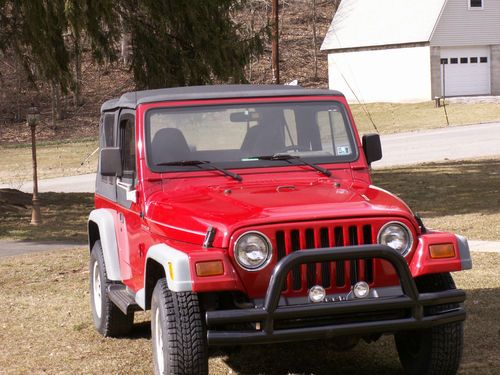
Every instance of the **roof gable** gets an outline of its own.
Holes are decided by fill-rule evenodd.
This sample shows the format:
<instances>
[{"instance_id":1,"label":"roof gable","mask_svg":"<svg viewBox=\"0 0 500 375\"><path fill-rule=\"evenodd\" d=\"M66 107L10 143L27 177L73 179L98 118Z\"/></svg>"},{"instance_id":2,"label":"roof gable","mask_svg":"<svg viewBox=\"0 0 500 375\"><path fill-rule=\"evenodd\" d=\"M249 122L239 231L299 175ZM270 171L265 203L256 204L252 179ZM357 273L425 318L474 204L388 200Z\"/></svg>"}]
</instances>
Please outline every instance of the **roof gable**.
<instances>
[{"instance_id":1,"label":"roof gable","mask_svg":"<svg viewBox=\"0 0 500 375\"><path fill-rule=\"evenodd\" d=\"M329 28L322 45L321 50L329 50L414 43L429 42L434 29L443 8L447 0L342 0Z\"/></svg>"}]
</instances>

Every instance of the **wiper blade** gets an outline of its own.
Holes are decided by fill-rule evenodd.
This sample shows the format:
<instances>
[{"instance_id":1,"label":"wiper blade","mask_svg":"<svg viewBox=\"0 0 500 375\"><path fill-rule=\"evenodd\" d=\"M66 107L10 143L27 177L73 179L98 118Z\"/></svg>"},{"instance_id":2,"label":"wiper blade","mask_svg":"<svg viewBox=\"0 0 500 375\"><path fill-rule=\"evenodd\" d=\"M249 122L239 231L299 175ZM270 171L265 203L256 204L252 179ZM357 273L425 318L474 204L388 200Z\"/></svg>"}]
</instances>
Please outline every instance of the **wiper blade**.
<instances>
[{"instance_id":1,"label":"wiper blade","mask_svg":"<svg viewBox=\"0 0 500 375\"><path fill-rule=\"evenodd\" d=\"M216 170L238 181L242 181L242 177L240 175L214 165L210 161L192 160L181 160L179 161L175 161L159 163L156 165L161 166L196 166L203 170L208 170L203 166L207 166L209 170L210 169Z\"/></svg>"},{"instance_id":2,"label":"wiper blade","mask_svg":"<svg viewBox=\"0 0 500 375\"><path fill-rule=\"evenodd\" d=\"M309 162L303 159L298 156L288 154L278 153L277 154L269 155L255 156L248 159L269 160L286 161L290 162L292 160L296 160L316 170L329 177L332 175L330 171L322 167L315 164Z\"/></svg>"}]
</instances>

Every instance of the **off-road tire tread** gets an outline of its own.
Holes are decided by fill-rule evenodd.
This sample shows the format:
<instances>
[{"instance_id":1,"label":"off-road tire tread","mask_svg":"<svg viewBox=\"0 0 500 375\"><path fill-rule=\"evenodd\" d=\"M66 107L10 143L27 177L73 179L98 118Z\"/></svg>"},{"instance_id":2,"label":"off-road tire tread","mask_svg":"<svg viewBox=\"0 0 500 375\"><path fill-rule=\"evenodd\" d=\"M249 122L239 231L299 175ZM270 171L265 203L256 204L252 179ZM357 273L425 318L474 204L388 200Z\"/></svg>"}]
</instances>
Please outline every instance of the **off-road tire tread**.
<instances>
[{"instance_id":1,"label":"off-road tire tread","mask_svg":"<svg viewBox=\"0 0 500 375\"><path fill-rule=\"evenodd\" d=\"M165 373L175 375L187 374L200 375L208 374L208 353L206 341L206 331L203 323L197 294L190 292L173 292L168 289L166 279L160 279L155 289L161 296L161 301L157 302L164 305L166 321L163 326L168 331L164 331L163 344L168 346L168 361L165 362Z\"/></svg>"},{"instance_id":2,"label":"off-road tire tread","mask_svg":"<svg viewBox=\"0 0 500 375\"><path fill-rule=\"evenodd\" d=\"M430 347L430 354L416 366L411 366L403 364L406 373L410 374L429 375L453 375L457 373L463 352L463 322L455 322L434 327L426 332ZM448 273L442 273L440 274L431 274L422 276L415 279L419 293L443 291L456 288L452 276ZM429 308L429 313L435 313L451 309L456 308L458 304L446 304ZM404 333L396 336L396 340L397 348L401 358L404 345L400 340L405 340L405 335L413 333Z\"/></svg>"},{"instance_id":3,"label":"off-road tire tread","mask_svg":"<svg viewBox=\"0 0 500 375\"><path fill-rule=\"evenodd\" d=\"M102 305L101 320L98 324L96 321L96 329L105 337L121 337L127 335L131 331L133 324L134 314L125 314L112 302L107 293L108 288L113 282L108 279L101 245L99 240L95 242L95 243L92 249L90 260L90 275L91 279L90 292L92 296L92 280L93 260L97 259L101 273L101 283L104 287L102 292Z\"/></svg>"}]
</instances>

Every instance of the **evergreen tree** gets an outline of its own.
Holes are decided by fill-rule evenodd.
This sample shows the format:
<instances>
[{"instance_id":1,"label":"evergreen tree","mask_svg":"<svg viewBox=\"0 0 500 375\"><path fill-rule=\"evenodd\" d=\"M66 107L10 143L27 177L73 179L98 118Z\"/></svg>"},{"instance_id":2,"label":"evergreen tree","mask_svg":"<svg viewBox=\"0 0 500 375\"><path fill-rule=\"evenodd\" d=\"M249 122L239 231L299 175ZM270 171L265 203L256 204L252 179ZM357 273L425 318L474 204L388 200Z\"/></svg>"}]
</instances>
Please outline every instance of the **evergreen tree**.
<instances>
[{"instance_id":1,"label":"evergreen tree","mask_svg":"<svg viewBox=\"0 0 500 375\"><path fill-rule=\"evenodd\" d=\"M79 83L80 69L79 62L84 42L90 46L94 60L100 64L106 59L113 60L116 55L121 30L126 30L130 33L132 48L131 68L138 88L151 88L203 84L215 81L245 82L244 69L251 57L262 53L262 34L250 35L231 16L236 7L242 6L245 0L193 0L189 1L167 0L18 0L0 0L0 51L11 51L19 58L31 79L39 78L63 91L72 86L77 100L79 86L73 83ZM74 60L75 74L70 68Z\"/></svg>"},{"instance_id":2,"label":"evergreen tree","mask_svg":"<svg viewBox=\"0 0 500 375\"><path fill-rule=\"evenodd\" d=\"M244 1L226 0L194 0L188 1L166 0L162 1L150 0L122 0L122 17L130 32L133 52L131 66L138 88L154 88L202 84L217 81L240 83L245 81L244 70L252 55L261 54L263 47L261 35L245 35L243 27L232 19L231 13L237 6L241 6Z\"/></svg>"}]
</instances>

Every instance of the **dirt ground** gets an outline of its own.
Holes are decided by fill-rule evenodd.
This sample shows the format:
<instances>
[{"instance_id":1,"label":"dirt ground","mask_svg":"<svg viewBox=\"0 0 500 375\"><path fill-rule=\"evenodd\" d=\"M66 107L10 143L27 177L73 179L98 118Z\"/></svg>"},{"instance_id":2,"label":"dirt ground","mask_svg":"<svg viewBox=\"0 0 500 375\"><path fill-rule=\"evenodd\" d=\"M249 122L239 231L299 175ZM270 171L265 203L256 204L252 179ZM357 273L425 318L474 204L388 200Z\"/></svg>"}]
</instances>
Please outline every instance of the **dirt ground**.
<instances>
[{"instance_id":1,"label":"dirt ground","mask_svg":"<svg viewBox=\"0 0 500 375\"><path fill-rule=\"evenodd\" d=\"M83 249L68 250L4 258L0 260L0 293L3 301L0 308L0 374L150 374L152 370L149 319L148 313L136 313L136 326L130 338L106 339L99 336L94 329L90 312L88 287L87 250ZM210 350L210 374L368 374L387 374L394 375L402 373L392 338L388 336L373 344L360 343L353 351L336 353L327 341L268 346L253 346ZM465 349L460 374L472 374L477 375L498 374L500 370L500 329L498 317L500 306L500 254L473 253L474 270L454 274L458 287L466 289L468 296L466 303L468 318L465 325Z\"/></svg>"}]
</instances>

